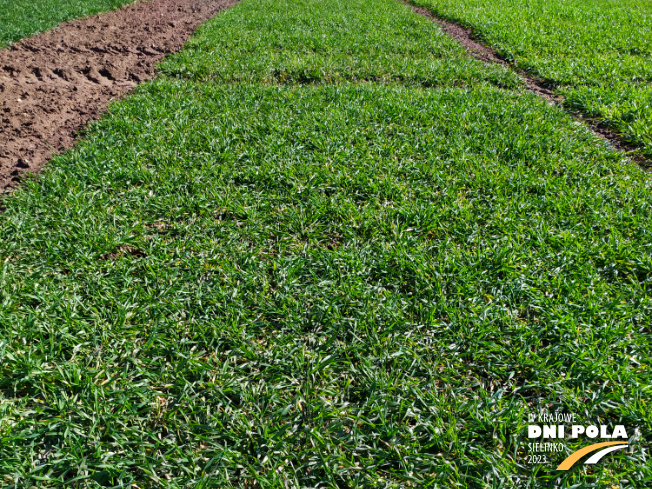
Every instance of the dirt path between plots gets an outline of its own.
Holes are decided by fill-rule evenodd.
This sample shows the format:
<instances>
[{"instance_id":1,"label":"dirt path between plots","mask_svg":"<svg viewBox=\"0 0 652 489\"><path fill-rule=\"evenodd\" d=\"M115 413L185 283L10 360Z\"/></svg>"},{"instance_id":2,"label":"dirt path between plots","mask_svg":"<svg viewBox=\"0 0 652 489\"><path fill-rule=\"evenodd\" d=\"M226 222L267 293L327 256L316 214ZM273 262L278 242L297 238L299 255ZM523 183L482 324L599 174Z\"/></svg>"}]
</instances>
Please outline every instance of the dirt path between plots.
<instances>
[{"instance_id":1,"label":"dirt path between plots","mask_svg":"<svg viewBox=\"0 0 652 489\"><path fill-rule=\"evenodd\" d=\"M414 12L428 18L441 26L442 30L458 42L471 54L476 58L487 63L495 63L514 68L506 61L499 57L495 51L489 47L480 43L474 39L472 31L457 24L437 17L425 8L415 7L407 2L402 2L410 6ZM528 75L518 70L517 70L526 88L551 102L560 103L563 99L544 86L542 81Z\"/></svg>"},{"instance_id":2,"label":"dirt path between plots","mask_svg":"<svg viewBox=\"0 0 652 489\"><path fill-rule=\"evenodd\" d=\"M477 41L472 30L450 21L437 17L427 9L414 6L407 0L398 0L408 6L415 12L438 24L442 30L458 42L474 57L487 63L496 63L509 67L519 75L525 87L532 92L540 96L549 102L563 107L563 97L555 93L547 87L544 81L518 68L500 57L494 49ZM573 113L571 115L587 124L588 128L600 138L609 141L611 146L621 151L630 153L628 156L645 168L652 168L652 162L636 151L640 148L626 142L615 132L599 124Z\"/></svg>"},{"instance_id":3,"label":"dirt path between plots","mask_svg":"<svg viewBox=\"0 0 652 489\"><path fill-rule=\"evenodd\" d=\"M139 83L154 77L155 64L167 54L178 51L198 25L234 4L239 0L150 0L130 5L114 11L65 23L52 30L19 42L0 52L0 193L17 185L22 173L38 171L54 153L71 148L79 131L92 119L96 119L111 100L129 91Z\"/></svg>"}]
</instances>

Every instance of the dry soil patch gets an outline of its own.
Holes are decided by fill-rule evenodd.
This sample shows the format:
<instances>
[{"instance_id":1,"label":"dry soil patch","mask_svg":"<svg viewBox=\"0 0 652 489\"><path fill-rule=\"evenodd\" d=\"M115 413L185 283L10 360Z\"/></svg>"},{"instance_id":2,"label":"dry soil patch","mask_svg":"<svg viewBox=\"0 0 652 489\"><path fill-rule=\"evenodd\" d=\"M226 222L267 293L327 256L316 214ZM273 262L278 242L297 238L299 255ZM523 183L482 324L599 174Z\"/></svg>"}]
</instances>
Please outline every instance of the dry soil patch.
<instances>
[{"instance_id":1,"label":"dry soil patch","mask_svg":"<svg viewBox=\"0 0 652 489\"><path fill-rule=\"evenodd\" d=\"M14 186L19 182L21 173L38 171L54 153L72 147L78 132L92 119L96 119L111 100L129 91L139 83L154 77L156 63L167 54L178 51L198 25L225 9L235 4L238 0L153 0L136 3L112 12L64 23L52 30L24 40L0 51L0 192Z\"/></svg>"}]
</instances>

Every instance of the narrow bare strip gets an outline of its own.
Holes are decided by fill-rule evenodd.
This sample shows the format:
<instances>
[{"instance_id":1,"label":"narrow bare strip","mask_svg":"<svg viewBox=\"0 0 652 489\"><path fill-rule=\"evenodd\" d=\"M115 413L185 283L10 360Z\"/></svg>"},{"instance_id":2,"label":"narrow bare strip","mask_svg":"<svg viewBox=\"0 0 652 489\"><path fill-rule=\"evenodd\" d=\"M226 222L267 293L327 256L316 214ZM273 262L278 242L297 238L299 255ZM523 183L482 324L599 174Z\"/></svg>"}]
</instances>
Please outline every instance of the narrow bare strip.
<instances>
[{"instance_id":1,"label":"narrow bare strip","mask_svg":"<svg viewBox=\"0 0 652 489\"><path fill-rule=\"evenodd\" d=\"M553 103L563 107L563 97L555 93L547 87L544 81L517 67L500 57L494 49L480 42L475 38L472 30L450 21L437 17L427 9L413 6L408 0L398 0L409 6L415 12L440 25L441 29L458 42L475 58L488 63L497 63L508 67L518 73L525 87L532 92ZM589 129L602 139L607 140L616 149L629 153L628 156L642 166L648 168L652 167L652 162L637 152L637 147L624 141L618 134L603 126L573 113L571 115L586 124Z\"/></svg>"}]
</instances>

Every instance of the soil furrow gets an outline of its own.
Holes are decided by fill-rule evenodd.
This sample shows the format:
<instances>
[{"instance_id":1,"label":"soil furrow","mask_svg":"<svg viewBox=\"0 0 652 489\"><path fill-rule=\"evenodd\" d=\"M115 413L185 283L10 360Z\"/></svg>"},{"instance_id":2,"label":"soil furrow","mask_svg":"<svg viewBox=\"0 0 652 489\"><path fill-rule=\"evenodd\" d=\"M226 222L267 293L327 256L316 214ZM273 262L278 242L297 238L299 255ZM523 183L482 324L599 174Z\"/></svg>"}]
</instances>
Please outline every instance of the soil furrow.
<instances>
[{"instance_id":1,"label":"soil furrow","mask_svg":"<svg viewBox=\"0 0 652 489\"><path fill-rule=\"evenodd\" d=\"M438 24L444 32L461 44L475 58L488 63L495 63L505 65L517 73L527 89L550 102L563 107L564 98L549 89L544 81L517 67L504 59L492 48L475 39L473 31L461 25L438 17L428 10L424 8L414 6L407 0L398 0L408 6L415 12ZM586 124L589 129L600 138L608 141L614 148L627 153L630 158L646 168L652 168L652 162L641 154L637 152L640 148L623 140L618 134L606 127L575 113L569 114Z\"/></svg>"},{"instance_id":2,"label":"soil furrow","mask_svg":"<svg viewBox=\"0 0 652 489\"><path fill-rule=\"evenodd\" d=\"M235 4L238 0L151 0L128 5L118 10L61 24L55 29L21 41L0 52L0 193L13 187L20 181L22 173L39 171L54 153L71 148L79 131L91 120L98 118L111 100L121 96L140 83L155 76L155 64L167 54L178 51L198 26L221 11Z\"/></svg>"}]
</instances>

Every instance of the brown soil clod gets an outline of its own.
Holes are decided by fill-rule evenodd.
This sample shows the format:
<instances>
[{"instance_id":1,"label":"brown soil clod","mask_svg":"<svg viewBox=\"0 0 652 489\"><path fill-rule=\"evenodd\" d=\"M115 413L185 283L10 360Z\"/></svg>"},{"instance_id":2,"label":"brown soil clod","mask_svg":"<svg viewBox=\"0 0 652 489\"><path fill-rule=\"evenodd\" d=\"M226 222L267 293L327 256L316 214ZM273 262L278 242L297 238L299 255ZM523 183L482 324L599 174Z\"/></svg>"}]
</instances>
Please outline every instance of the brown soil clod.
<instances>
[{"instance_id":1,"label":"brown soil clod","mask_svg":"<svg viewBox=\"0 0 652 489\"><path fill-rule=\"evenodd\" d=\"M101 256L100 258L103 260L116 260L121 257L130 256L136 258L146 258L147 256L145 253L138 249L128 245L124 245L119 247L118 247L109 253Z\"/></svg>"},{"instance_id":2,"label":"brown soil clod","mask_svg":"<svg viewBox=\"0 0 652 489\"><path fill-rule=\"evenodd\" d=\"M91 120L97 119L111 100L121 96L142 82L155 76L155 65L167 54L178 51L198 26L221 11L235 4L239 0L148 0L129 5L118 10L61 24L55 29L21 41L0 52L0 193L17 185L23 171L37 172L52 155L52 148L63 150L71 148L79 131Z\"/></svg>"}]
</instances>

